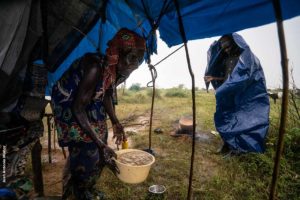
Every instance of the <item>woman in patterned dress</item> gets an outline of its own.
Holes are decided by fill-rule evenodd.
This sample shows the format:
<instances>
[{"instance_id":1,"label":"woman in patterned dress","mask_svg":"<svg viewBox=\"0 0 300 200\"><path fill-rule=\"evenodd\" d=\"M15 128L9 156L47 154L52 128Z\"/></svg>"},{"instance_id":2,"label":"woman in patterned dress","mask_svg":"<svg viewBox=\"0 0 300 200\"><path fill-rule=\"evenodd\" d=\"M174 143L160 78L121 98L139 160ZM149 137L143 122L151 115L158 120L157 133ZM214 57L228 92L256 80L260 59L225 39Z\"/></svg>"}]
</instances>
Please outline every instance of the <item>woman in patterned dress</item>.
<instances>
[{"instance_id":1,"label":"woman in patterned dress","mask_svg":"<svg viewBox=\"0 0 300 200\"><path fill-rule=\"evenodd\" d=\"M113 91L118 84L123 81L142 63L145 50L145 40L132 31L125 29L121 29L108 44L105 55L101 55L93 53L89 53L76 60L63 75L53 88L52 93L52 99L58 135L59 145L63 147L68 147L69 153L69 157L64 170L70 173L64 173L63 194L63 200L72 194L78 199L95 199L95 190L94 186L104 166L107 165L114 173L118 173L118 169L112 158L116 156L113 150L107 146L107 136L106 113L112 122L114 137L118 146L125 138L125 136L123 128L115 114L112 98Z\"/></svg>"}]
</instances>

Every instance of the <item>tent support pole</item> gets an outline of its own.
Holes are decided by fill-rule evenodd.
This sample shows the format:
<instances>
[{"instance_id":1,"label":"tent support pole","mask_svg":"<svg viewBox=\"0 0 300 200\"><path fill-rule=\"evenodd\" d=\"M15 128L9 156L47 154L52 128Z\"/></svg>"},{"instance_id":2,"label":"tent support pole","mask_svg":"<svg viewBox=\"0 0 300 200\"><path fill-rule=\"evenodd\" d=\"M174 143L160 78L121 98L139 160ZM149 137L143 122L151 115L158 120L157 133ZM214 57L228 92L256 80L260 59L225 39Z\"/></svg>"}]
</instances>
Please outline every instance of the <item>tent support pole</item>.
<instances>
[{"instance_id":1,"label":"tent support pole","mask_svg":"<svg viewBox=\"0 0 300 200\"><path fill-rule=\"evenodd\" d=\"M43 197L44 195L44 187L42 169L41 154L42 150L42 146L40 142L40 139L38 139L35 143L31 151L31 161L33 173L33 178L34 190L37 194L38 197Z\"/></svg>"},{"instance_id":2,"label":"tent support pole","mask_svg":"<svg viewBox=\"0 0 300 200\"><path fill-rule=\"evenodd\" d=\"M155 90L156 92L155 82L157 75L157 73L155 67L149 63L148 66L151 74L152 80L152 81L147 84L148 88L149 86L150 88L149 83L153 82L152 83L152 98L151 109L149 131L149 153L155 154L154 153L151 148L152 146L152 127L153 117L153 113L155 97Z\"/></svg>"},{"instance_id":3,"label":"tent support pole","mask_svg":"<svg viewBox=\"0 0 300 200\"><path fill-rule=\"evenodd\" d=\"M282 154L284 142L284 136L286 127L287 117L288 103L289 81L289 76L287 52L284 31L283 22L280 3L280 0L273 0L273 5L275 13L279 40L281 57L282 72L283 86L283 94L281 108L281 112L279 132L279 136L277 146L276 154L275 156L273 172L271 185L269 198L270 200L274 200L276 197L276 187L278 179L279 170L280 164L280 159Z\"/></svg>"},{"instance_id":4,"label":"tent support pole","mask_svg":"<svg viewBox=\"0 0 300 200\"><path fill-rule=\"evenodd\" d=\"M189 183L188 190L188 194L187 199L190 200L192 197L192 191L193 171L194 164L195 144L195 139L196 119L196 114L195 95L195 81L194 76L191 65L188 49L186 36L180 11L179 5L177 0L173 0L174 3L177 11L178 17L179 28L183 41L185 49L187 62L189 71L191 77L192 85L192 101L193 121L193 129L192 146L191 161L190 168Z\"/></svg>"}]
</instances>

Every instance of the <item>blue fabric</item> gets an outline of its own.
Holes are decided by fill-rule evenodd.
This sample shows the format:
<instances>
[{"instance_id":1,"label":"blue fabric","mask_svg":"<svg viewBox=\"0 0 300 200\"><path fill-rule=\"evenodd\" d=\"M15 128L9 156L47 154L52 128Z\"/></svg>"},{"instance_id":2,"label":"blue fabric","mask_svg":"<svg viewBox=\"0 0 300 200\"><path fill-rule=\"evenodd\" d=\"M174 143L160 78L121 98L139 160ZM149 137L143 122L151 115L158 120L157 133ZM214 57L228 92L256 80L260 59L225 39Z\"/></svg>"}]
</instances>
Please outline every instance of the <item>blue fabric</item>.
<instances>
[{"instance_id":1,"label":"blue fabric","mask_svg":"<svg viewBox=\"0 0 300 200\"><path fill-rule=\"evenodd\" d=\"M142 21L138 18L136 18L134 14L130 8L125 1L121 0L117 0L115 1L108 1L106 12L106 21L104 22L100 19L87 35L83 38L80 42L65 59L59 67L54 73L48 73L48 78L47 95L50 95L52 88L57 81L73 62L73 61L87 53L91 52L92 53L99 51L101 54L105 54L107 43L111 40L118 30L125 27L131 30L144 37L148 35L151 30L151 26L147 20ZM147 45L152 48L151 52L156 52L156 37L150 37L147 42Z\"/></svg>"},{"instance_id":2,"label":"blue fabric","mask_svg":"<svg viewBox=\"0 0 300 200\"><path fill-rule=\"evenodd\" d=\"M98 47L99 24L95 26L94 27L80 43L78 44L76 48L74 48L70 55L66 58L57 70L53 73L48 73L48 86L46 86L50 89L48 90L49 94L46 95L50 95L51 93L52 88L57 81L62 75L72 64L75 60L83 56L85 53L90 52L95 52ZM108 33L106 36L109 37L110 35L114 36L113 35Z\"/></svg>"},{"instance_id":3,"label":"blue fabric","mask_svg":"<svg viewBox=\"0 0 300 200\"><path fill-rule=\"evenodd\" d=\"M70 162L69 169L72 175L73 186L77 186L77 189L84 190L91 188L94 186L105 164L104 161L103 157L99 155L99 150L96 144L94 143L88 144L90 143L85 143L81 142L83 143L77 143L73 145L69 146L69 156Z\"/></svg>"},{"instance_id":4,"label":"blue fabric","mask_svg":"<svg viewBox=\"0 0 300 200\"><path fill-rule=\"evenodd\" d=\"M226 1L222 0L196 0L190 1L182 0L178 0L185 30L187 38L187 40L191 40L212 37L234 32L248 28L255 27L270 23L276 21L274 13L273 5L271 0L230 0ZM168 0L168 7L159 24L159 30L161 39L166 42L169 47L183 43L178 26L178 16L174 5L173 0ZM164 1L158 0L143 0L146 8L146 11L144 8L141 0L127 0L129 6L140 20L148 20L146 13L149 15L150 19L156 21L161 11ZM300 0L281 0L280 2L282 9L283 18L288 19L300 15Z\"/></svg>"},{"instance_id":5,"label":"blue fabric","mask_svg":"<svg viewBox=\"0 0 300 200\"><path fill-rule=\"evenodd\" d=\"M11 199L17 199L16 196L15 192L13 192L13 190L9 188L0 188L0 199L3 199L1 198L6 199L4 198Z\"/></svg>"},{"instance_id":6,"label":"blue fabric","mask_svg":"<svg viewBox=\"0 0 300 200\"><path fill-rule=\"evenodd\" d=\"M205 72L205 76L222 77L223 77L225 76L226 75L221 73L223 72L222 67L223 63L222 56L223 58L221 48L217 41L215 41L210 47L207 54L207 67ZM223 83L223 81L215 80L212 80L211 82L212 84L215 90L217 88ZM206 89L208 90L210 83L210 82L206 82Z\"/></svg>"},{"instance_id":7,"label":"blue fabric","mask_svg":"<svg viewBox=\"0 0 300 200\"><path fill-rule=\"evenodd\" d=\"M255 27L270 23L276 21L274 13L273 5L271 0L231 0L227 1L221 0L201 0L197 1L193 1L193 3L181 9L181 13L186 34L187 40L191 40L212 37L234 32L248 28ZM161 21L159 28L161 39L167 43L169 47L182 43L182 41L178 26L178 18L177 13L174 11L165 14ZM281 0L282 13L285 20L299 15L300 13L300 0Z\"/></svg>"},{"instance_id":8,"label":"blue fabric","mask_svg":"<svg viewBox=\"0 0 300 200\"><path fill-rule=\"evenodd\" d=\"M190 1L182 0L178 0L180 7L187 40L199 39L231 33L237 31L270 23L275 21L273 5L271 0L231 0L227 1L221 0L196 0ZM107 47L107 43L120 28L125 27L136 32L147 39L147 45L150 50L150 54L156 51L156 35L150 34L152 23L157 21L162 9L164 1L158 0L143 0L146 8L144 8L141 0L115 0L108 2L106 10L106 20L104 24L101 24L101 19L64 60L58 69L53 73L49 73L49 87L50 89L63 73L74 60L88 52L96 52L98 47L103 54ZM178 18L173 0L168 0L167 7L159 24L160 37L166 42L169 47L179 44L183 42L178 27ZM284 20L300 15L300 0L280 0ZM65 55L64 48L58 48L58 52L53 52L54 55ZM72 42L72 37L68 39ZM50 59L49 63L52 63Z\"/></svg>"},{"instance_id":9,"label":"blue fabric","mask_svg":"<svg viewBox=\"0 0 300 200\"><path fill-rule=\"evenodd\" d=\"M72 194L78 199L97 199L96 197L99 195L95 187L96 182L100 175L105 165L105 161L103 156L103 152L100 152L96 144L94 143L86 143L80 142L75 144L70 145L68 149L69 153L68 161L65 167L63 189L63 198L67 197Z\"/></svg>"},{"instance_id":10,"label":"blue fabric","mask_svg":"<svg viewBox=\"0 0 300 200\"><path fill-rule=\"evenodd\" d=\"M265 148L264 145L269 125L269 111L270 107L265 82L263 70L258 59L251 51L247 44L239 34L233 34L234 40L238 45L243 50L236 65L231 74L216 90L216 111L214 117L216 129L220 134L224 142L228 144L230 148L239 152L264 152ZM213 48L208 51L209 58L215 58L211 51ZM213 67L213 65L208 65L208 68ZM210 59L207 63L211 64ZM218 54L218 51L213 52Z\"/></svg>"}]
</instances>

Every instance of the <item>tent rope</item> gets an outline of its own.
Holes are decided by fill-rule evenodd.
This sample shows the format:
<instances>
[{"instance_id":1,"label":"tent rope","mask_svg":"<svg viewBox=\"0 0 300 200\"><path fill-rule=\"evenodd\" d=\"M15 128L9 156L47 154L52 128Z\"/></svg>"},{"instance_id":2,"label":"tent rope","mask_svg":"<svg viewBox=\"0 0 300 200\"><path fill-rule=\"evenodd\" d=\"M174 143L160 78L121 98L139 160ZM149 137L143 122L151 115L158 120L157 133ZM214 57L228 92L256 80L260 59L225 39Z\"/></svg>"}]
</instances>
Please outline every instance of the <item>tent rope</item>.
<instances>
[{"instance_id":1,"label":"tent rope","mask_svg":"<svg viewBox=\"0 0 300 200\"><path fill-rule=\"evenodd\" d=\"M191 161L190 168L189 183L188 190L188 194L187 199L190 200L191 198L192 187L193 175L194 160L195 148L195 133L196 125L195 127L196 121L196 113L195 94L195 83L194 76L191 65L188 48L187 43L187 41L184 28L181 14L179 4L177 0L173 0L174 3L177 11L178 17L179 28L181 36L182 37L185 49L187 62L189 71L191 77L192 85L192 102L193 122L193 129L192 146Z\"/></svg>"},{"instance_id":2,"label":"tent rope","mask_svg":"<svg viewBox=\"0 0 300 200\"><path fill-rule=\"evenodd\" d=\"M168 58L172 55L183 47L185 46L183 45L179 47L168 55L166 56L158 62L152 66L154 66L154 67L158 65L162 62Z\"/></svg>"},{"instance_id":3,"label":"tent rope","mask_svg":"<svg viewBox=\"0 0 300 200\"><path fill-rule=\"evenodd\" d=\"M281 58L282 69L283 89L283 94L281 108L281 112L279 132L279 136L277 144L277 148L274 163L271 186L270 191L269 199L272 200L276 199L276 187L278 178L280 163L281 156L283 151L283 147L284 143L283 143L285 132L287 118L288 106L288 99L289 81L289 77L288 62L286 45L284 32L283 21L280 2L279 0L273 0L273 5L276 18L278 35L279 39Z\"/></svg>"},{"instance_id":4,"label":"tent rope","mask_svg":"<svg viewBox=\"0 0 300 200\"><path fill-rule=\"evenodd\" d=\"M154 83L155 81L157 77L157 71L155 67L155 65L149 64L148 65L149 69L151 73L152 80L151 81L147 83L147 87L154 87ZM153 83L152 85L149 84Z\"/></svg>"}]
</instances>

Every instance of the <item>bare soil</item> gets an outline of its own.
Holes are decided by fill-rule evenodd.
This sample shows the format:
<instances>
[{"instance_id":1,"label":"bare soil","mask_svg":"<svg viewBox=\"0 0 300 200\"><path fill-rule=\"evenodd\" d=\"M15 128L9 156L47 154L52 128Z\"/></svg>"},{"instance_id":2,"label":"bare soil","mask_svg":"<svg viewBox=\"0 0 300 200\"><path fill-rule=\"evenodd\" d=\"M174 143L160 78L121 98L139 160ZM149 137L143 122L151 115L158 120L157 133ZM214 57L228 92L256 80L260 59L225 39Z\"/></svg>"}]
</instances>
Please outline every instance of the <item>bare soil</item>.
<instances>
[{"instance_id":1,"label":"bare soil","mask_svg":"<svg viewBox=\"0 0 300 200\"><path fill-rule=\"evenodd\" d=\"M46 123L45 126L45 133L43 138L41 138L41 142L43 147L42 156L43 173L45 196L60 196L62 192L62 173L65 163L66 159L64 157L62 149L58 145L54 139L54 131L51 132L52 138L52 143L51 158L53 162L49 163L48 145L48 131ZM129 136L134 135L140 134L144 135L148 133L147 131L149 127L149 118L146 114L141 116L136 116L129 121L122 123L127 134L128 138L129 148L133 146L133 142ZM201 170L205 175L202 179L203 182L208 179L215 175L217 171L217 163L209 158L203 155L201 158ZM170 125L175 129L169 133L165 133L170 135L170 139L176 139L179 143L184 142L190 143L191 139L191 135L183 134L175 137L171 137L176 131L179 125L175 123ZM215 144L210 144L212 139L214 136L209 133L205 133L197 132L200 139L197 141L206 146L215 146ZM113 135L111 127L109 127L109 131L108 144L112 149L117 150L116 144L114 144ZM159 148L155 148L156 153L162 157L167 157L166 153L163 149L158 147ZM66 148L66 153L68 152Z\"/></svg>"},{"instance_id":2,"label":"bare soil","mask_svg":"<svg viewBox=\"0 0 300 200\"><path fill-rule=\"evenodd\" d=\"M49 162L48 141L48 129L46 121L44 119L44 137L41 138L41 143L43 147L42 154L43 177L44 181L44 191L46 196L60 196L62 193L62 174L66 160L63 153L62 148L58 146L57 140L55 134L57 133L51 128L51 163ZM149 123L149 117L139 116L133 121L123 123L125 132L128 134L126 135L141 133L141 130L145 130ZM112 130L110 126L109 129L108 144L112 149L117 150L117 146L114 142ZM132 146L132 141L130 137L128 137L128 147ZM68 151L65 147L66 156L68 156Z\"/></svg>"}]
</instances>

